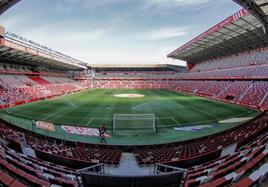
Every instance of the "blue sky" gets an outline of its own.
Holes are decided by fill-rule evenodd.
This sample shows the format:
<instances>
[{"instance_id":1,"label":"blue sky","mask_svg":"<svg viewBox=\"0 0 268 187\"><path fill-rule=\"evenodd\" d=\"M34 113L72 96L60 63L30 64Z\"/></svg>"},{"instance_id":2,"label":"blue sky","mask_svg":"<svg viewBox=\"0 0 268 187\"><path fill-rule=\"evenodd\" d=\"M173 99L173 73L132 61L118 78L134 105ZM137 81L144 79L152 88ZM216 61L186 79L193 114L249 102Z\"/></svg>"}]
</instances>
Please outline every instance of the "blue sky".
<instances>
[{"instance_id":1,"label":"blue sky","mask_svg":"<svg viewBox=\"0 0 268 187\"><path fill-rule=\"evenodd\" d=\"M141 63L173 63L184 64L184 63L165 58L167 54L178 47L232 14L242 8L231 0L23 0L0 17L0 25L4 26L8 30L71 56L82 60L88 63Z\"/></svg>"}]
</instances>

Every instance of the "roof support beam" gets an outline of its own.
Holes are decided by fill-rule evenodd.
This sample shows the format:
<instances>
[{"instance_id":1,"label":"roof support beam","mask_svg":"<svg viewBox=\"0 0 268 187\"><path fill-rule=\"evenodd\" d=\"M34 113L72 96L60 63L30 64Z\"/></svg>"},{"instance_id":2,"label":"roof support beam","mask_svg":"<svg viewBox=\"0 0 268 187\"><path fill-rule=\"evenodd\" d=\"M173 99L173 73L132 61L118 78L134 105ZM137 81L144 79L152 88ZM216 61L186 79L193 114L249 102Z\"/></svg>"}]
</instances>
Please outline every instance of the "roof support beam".
<instances>
[{"instance_id":1,"label":"roof support beam","mask_svg":"<svg viewBox=\"0 0 268 187\"><path fill-rule=\"evenodd\" d=\"M268 18L266 14L264 13L260 7L262 5L256 5L258 4L254 1L256 0L233 0L240 5L245 8L261 22L263 26L264 33L267 34L268 34Z\"/></svg>"}]
</instances>

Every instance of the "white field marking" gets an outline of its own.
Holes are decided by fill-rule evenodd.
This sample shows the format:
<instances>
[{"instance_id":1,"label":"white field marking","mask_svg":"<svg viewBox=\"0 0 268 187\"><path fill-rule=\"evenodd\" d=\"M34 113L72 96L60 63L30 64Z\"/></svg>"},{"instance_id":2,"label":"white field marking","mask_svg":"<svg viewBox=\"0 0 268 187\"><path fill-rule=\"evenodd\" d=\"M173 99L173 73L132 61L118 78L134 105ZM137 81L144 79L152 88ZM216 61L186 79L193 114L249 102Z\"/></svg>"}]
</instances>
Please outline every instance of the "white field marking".
<instances>
[{"instance_id":1,"label":"white field marking","mask_svg":"<svg viewBox=\"0 0 268 187\"><path fill-rule=\"evenodd\" d=\"M69 108L65 107L63 109L59 110L56 112L46 116L47 117L42 118L42 120L44 120L54 116L59 113L64 111L65 110ZM73 108L70 112L74 110Z\"/></svg>"},{"instance_id":2,"label":"white field marking","mask_svg":"<svg viewBox=\"0 0 268 187\"><path fill-rule=\"evenodd\" d=\"M170 117L163 117L159 118L154 118L159 120L164 119L170 119Z\"/></svg>"},{"instance_id":3,"label":"white field marking","mask_svg":"<svg viewBox=\"0 0 268 187\"><path fill-rule=\"evenodd\" d=\"M87 126L92 122L94 118L90 118L90 119L86 125Z\"/></svg>"},{"instance_id":4,"label":"white field marking","mask_svg":"<svg viewBox=\"0 0 268 187\"><path fill-rule=\"evenodd\" d=\"M174 117L170 116L170 117L176 124L180 124Z\"/></svg>"},{"instance_id":5,"label":"white field marking","mask_svg":"<svg viewBox=\"0 0 268 187\"><path fill-rule=\"evenodd\" d=\"M228 119L224 120L218 122L221 123L233 123L236 122L234 123L238 122L242 122L247 121L253 118L254 117L237 117L239 118L235 117L233 118Z\"/></svg>"},{"instance_id":6,"label":"white field marking","mask_svg":"<svg viewBox=\"0 0 268 187\"><path fill-rule=\"evenodd\" d=\"M145 96L142 94L116 94L112 96L116 97L127 98L140 98Z\"/></svg>"},{"instance_id":7,"label":"white field marking","mask_svg":"<svg viewBox=\"0 0 268 187\"><path fill-rule=\"evenodd\" d=\"M106 119L110 120L111 119L112 121L112 118L104 118L92 117L88 122L86 125L88 126L90 123L96 119L97 121L97 119L101 119L108 120Z\"/></svg>"},{"instance_id":8,"label":"white field marking","mask_svg":"<svg viewBox=\"0 0 268 187\"><path fill-rule=\"evenodd\" d=\"M47 116L41 120L44 120L50 117L55 116L55 115L68 109L70 108L65 108L67 107L63 108L63 109L56 112ZM77 109L78 108L71 108L73 109L68 112L71 112Z\"/></svg>"},{"instance_id":9,"label":"white field marking","mask_svg":"<svg viewBox=\"0 0 268 187\"><path fill-rule=\"evenodd\" d=\"M211 122L219 122L216 120L204 120L206 121L202 121L191 123L184 123L180 125L186 125L190 124L193 125L206 123ZM222 118L222 120L225 119L229 119L233 117L243 116L247 114L248 114L252 113L248 111L247 112L239 114L240 115L231 115L228 117ZM174 127L174 125L165 125L165 127ZM171 119L169 118L155 118L158 119Z\"/></svg>"},{"instance_id":10,"label":"white field marking","mask_svg":"<svg viewBox=\"0 0 268 187\"><path fill-rule=\"evenodd\" d=\"M103 117L99 118L101 117L91 117L94 119L113 119L111 118L107 118Z\"/></svg>"},{"instance_id":11,"label":"white field marking","mask_svg":"<svg viewBox=\"0 0 268 187\"><path fill-rule=\"evenodd\" d=\"M221 119L219 117L211 113L205 111L193 106L190 107L193 108L201 112L209 115L218 119Z\"/></svg>"}]
</instances>

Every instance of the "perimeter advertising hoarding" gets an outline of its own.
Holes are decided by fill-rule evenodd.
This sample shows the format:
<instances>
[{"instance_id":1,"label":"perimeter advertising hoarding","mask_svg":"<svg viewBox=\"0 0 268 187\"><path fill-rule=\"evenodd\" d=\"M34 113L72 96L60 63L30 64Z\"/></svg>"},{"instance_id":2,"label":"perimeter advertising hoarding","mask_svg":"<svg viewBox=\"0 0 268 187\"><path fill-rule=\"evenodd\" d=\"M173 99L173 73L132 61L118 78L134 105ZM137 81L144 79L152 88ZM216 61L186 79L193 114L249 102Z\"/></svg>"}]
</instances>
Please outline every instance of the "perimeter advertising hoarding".
<instances>
[{"instance_id":1,"label":"perimeter advertising hoarding","mask_svg":"<svg viewBox=\"0 0 268 187\"><path fill-rule=\"evenodd\" d=\"M100 137L98 128L85 127L73 126L62 125L61 128L66 131L66 132L70 134L83 135L87 136ZM107 133L103 134L108 138L112 136L111 135Z\"/></svg>"},{"instance_id":2,"label":"perimeter advertising hoarding","mask_svg":"<svg viewBox=\"0 0 268 187\"><path fill-rule=\"evenodd\" d=\"M36 123L35 123L37 128L48 131L55 131L55 127L53 123L41 121L36 121Z\"/></svg>"}]
</instances>

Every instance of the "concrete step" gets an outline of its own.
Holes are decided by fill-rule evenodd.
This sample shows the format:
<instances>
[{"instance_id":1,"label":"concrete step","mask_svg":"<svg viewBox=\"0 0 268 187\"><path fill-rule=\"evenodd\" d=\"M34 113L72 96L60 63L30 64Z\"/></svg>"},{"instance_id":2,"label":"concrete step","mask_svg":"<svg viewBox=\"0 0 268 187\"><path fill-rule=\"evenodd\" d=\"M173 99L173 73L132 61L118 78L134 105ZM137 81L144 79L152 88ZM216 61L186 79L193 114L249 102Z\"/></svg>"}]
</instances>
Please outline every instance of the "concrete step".
<instances>
[{"instance_id":1,"label":"concrete step","mask_svg":"<svg viewBox=\"0 0 268 187\"><path fill-rule=\"evenodd\" d=\"M123 153L121 157L120 163L119 166L115 167L116 166L105 166L105 171L112 175L145 175L152 174L154 169L153 165L145 166L142 167L138 165L134 156L133 153Z\"/></svg>"}]
</instances>

